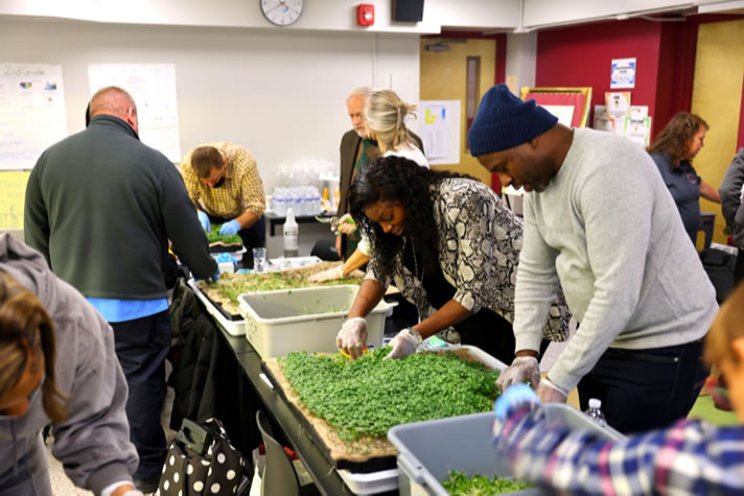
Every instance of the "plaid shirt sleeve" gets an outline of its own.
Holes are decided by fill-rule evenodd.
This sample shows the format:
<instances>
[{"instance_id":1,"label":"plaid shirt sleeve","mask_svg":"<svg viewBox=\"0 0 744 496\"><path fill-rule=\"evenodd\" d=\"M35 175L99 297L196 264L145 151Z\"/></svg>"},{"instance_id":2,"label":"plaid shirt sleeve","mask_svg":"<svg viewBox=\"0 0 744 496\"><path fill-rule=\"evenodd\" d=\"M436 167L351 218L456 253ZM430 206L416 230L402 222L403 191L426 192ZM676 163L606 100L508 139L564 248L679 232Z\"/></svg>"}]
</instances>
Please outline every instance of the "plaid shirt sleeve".
<instances>
[{"instance_id":1,"label":"plaid shirt sleeve","mask_svg":"<svg viewBox=\"0 0 744 496\"><path fill-rule=\"evenodd\" d=\"M558 494L744 494L744 426L716 427L696 421L681 421L667 429L630 437L620 442L604 441L585 431L571 431L564 426L547 419L540 408L530 412L526 409L517 410L496 430L495 446L506 454L516 478L534 483Z\"/></svg>"},{"instance_id":2,"label":"plaid shirt sleeve","mask_svg":"<svg viewBox=\"0 0 744 496\"><path fill-rule=\"evenodd\" d=\"M250 210L260 217L265 212L265 196L262 181L258 172L258 167L255 159L249 152L240 146L225 144L223 149L233 165L234 183L234 194L240 205L241 211Z\"/></svg>"}]
</instances>

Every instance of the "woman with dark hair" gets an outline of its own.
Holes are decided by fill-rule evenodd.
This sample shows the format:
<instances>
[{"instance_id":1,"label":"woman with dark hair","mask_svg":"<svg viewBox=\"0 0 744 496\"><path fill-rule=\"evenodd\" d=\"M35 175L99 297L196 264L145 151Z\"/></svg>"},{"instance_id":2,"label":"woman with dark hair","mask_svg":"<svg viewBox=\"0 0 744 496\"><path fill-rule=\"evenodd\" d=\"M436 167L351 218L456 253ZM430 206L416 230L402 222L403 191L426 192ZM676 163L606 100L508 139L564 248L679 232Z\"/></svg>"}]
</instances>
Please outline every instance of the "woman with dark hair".
<instances>
[{"instance_id":1,"label":"woman with dark hair","mask_svg":"<svg viewBox=\"0 0 744 496\"><path fill-rule=\"evenodd\" d=\"M720 204L720 196L718 190L702 180L692 165L691 161L703 147L705 136L709 126L700 116L686 112L681 112L672 117L647 150L658 167L663 179L674 199L686 230L694 245L696 240L700 217L699 196Z\"/></svg>"},{"instance_id":2,"label":"woman with dark hair","mask_svg":"<svg viewBox=\"0 0 744 496\"><path fill-rule=\"evenodd\" d=\"M349 196L351 216L371 243L371 256L367 276L337 337L337 346L355 358L362 354L367 334L365 317L380 300L391 283L419 309L420 323L399 332L391 342L393 358L405 356L414 352L423 339L452 326L460 333L462 343L477 346L505 363L511 363L514 357L513 312L514 286L522 235L522 223L488 187L473 178L446 171L430 171L403 157L389 156L373 162L352 184ZM550 321L544 330L544 338L562 342L568 335L569 314L565 304L553 304Z\"/></svg>"}]
</instances>

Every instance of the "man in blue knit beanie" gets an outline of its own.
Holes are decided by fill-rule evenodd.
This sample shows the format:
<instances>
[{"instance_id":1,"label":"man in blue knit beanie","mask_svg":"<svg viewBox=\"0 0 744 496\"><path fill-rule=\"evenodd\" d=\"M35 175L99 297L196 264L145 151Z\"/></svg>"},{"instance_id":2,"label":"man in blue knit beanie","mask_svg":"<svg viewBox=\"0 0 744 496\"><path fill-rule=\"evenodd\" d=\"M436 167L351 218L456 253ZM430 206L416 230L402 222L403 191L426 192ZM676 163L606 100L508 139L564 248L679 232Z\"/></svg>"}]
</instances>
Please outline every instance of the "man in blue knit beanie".
<instances>
[{"instance_id":1,"label":"man in blue knit beanie","mask_svg":"<svg viewBox=\"0 0 744 496\"><path fill-rule=\"evenodd\" d=\"M542 402L565 402L569 392L577 385L582 409L586 409L589 398L600 398L609 424L625 434L662 427L689 413L707 373L701 361L702 341L717 311L715 292L677 214L676 207L648 153L628 139L592 129L571 129L558 123L556 118L533 101L523 102L501 84L486 91L468 135L471 152L487 170L499 174L503 184L524 188L524 232L515 292L515 314L516 360L500 375L499 386L503 389L514 383L531 382ZM560 284L579 327L546 376L541 379L537 360L542 328Z\"/></svg>"}]
</instances>

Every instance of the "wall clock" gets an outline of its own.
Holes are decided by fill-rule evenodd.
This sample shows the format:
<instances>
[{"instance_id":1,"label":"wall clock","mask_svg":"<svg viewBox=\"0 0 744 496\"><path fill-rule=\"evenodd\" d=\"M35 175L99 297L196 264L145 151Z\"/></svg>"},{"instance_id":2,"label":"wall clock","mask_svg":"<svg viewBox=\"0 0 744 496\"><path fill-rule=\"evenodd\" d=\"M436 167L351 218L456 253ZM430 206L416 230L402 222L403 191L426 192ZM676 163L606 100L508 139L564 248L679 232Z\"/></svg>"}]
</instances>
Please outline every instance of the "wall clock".
<instances>
[{"instance_id":1,"label":"wall clock","mask_svg":"<svg viewBox=\"0 0 744 496\"><path fill-rule=\"evenodd\" d=\"M288 26L296 22L301 16L303 9L304 0L260 0L260 7L263 14L269 22L277 26Z\"/></svg>"}]
</instances>

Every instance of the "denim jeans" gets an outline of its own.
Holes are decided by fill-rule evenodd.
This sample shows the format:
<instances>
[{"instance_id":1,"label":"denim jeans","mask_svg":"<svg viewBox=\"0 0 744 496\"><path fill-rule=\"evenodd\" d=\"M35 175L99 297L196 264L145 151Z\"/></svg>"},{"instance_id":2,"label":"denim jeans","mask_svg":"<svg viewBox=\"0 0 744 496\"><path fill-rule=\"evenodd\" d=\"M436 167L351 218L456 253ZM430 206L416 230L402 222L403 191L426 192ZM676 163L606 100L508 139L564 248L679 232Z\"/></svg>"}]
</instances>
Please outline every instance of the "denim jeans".
<instances>
[{"instance_id":1,"label":"denim jeans","mask_svg":"<svg viewBox=\"0 0 744 496\"><path fill-rule=\"evenodd\" d=\"M578 384L581 409L586 410L590 398L600 398L608 424L624 434L642 432L668 426L677 420L686 417L695 402L709 371L702 361L702 342L698 340L686 344L668 347L636 350L608 348L592 370Z\"/></svg>"}]
</instances>

